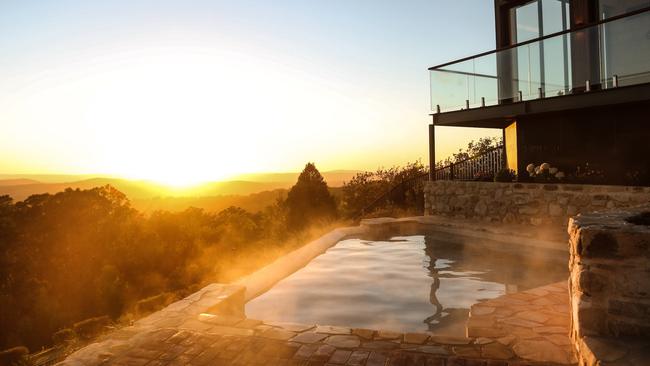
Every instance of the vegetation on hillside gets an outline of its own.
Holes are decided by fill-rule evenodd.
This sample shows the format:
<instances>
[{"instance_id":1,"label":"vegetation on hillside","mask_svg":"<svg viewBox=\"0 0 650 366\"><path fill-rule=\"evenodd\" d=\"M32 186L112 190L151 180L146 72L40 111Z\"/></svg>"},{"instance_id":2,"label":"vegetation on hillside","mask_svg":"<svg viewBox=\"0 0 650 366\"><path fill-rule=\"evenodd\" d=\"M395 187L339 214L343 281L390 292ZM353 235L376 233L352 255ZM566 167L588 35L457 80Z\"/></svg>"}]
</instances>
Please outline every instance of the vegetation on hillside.
<instances>
[{"instance_id":1,"label":"vegetation on hillside","mask_svg":"<svg viewBox=\"0 0 650 366\"><path fill-rule=\"evenodd\" d=\"M275 190L258 192L247 195L229 195L207 196L177 197L170 196L141 199L134 199L129 196L132 206L145 214L149 214L158 211L164 211L179 212L184 210L188 207L193 207L200 208L211 212L220 211L232 206L240 207L250 212L254 213L263 211L267 207L276 203L278 199L282 200L286 198L288 189L277 189Z\"/></svg>"},{"instance_id":2,"label":"vegetation on hillside","mask_svg":"<svg viewBox=\"0 0 650 366\"><path fill-rule=\"evenodd\" d=\"M422 177L427 171L420 160L403 166L357 174L339 189L331 189L313 163L307 164L296 183L286 194L263 194L267 204L254 210L231 206L217 211L192 207L179 211L156 210L145 213L135 208L125 194L109 185L88 189L69 189L53 194L36 194L17 202L7 195L0 195L0 314L0 349L24 345L33 350L52 344L52 334L88 319L107 316L115 322L127 322L142 314L142 308L151 310L195 291L209 282L227 282L254 271L272 260L340 223L337 218L358 218L361 212L366 216L420 214L422 207ZM468 155L488 146L487 140L469 147ZM367 211L362 211L383 196L387 198ZM402 182L416 182L404 185L402 190L392 190Z\"/></svg>"},{"instance_id":3,"label":"vegetation on hillside","mask_svg":"<svg viewBox=\"0 0 650 366\"><path fill-rule=\"evenodd\" d=\"M15 202L8 196L0 196L0 327L0 349L23 345L33 350L51 344L53 333L86 319L107 315L114 321L129 321L140 300L164 294L166 300L182 297L210 282L227 282L258 268L323 231L336 217L336 206L324 180L313 164L308 165L286 200L279 199L259 212L253 213L237 207L230 207L219 212L209 212L196 208L189 208L181 212L158 211L145 215L133 208L125 195L111 186L106 186L84 190L68 189L58 193L33 195L23 201Z\"/></svg>"},{"instance_id":4,"label":"vegetation on hillside","mask_svg":"<svg viewBox=\"0 0 650 366\"><path fill-rule=\"evenodd\" d=\"M381 168L373 172L363 172L356 175L342 187L341 198L341 210L345 216L354 218L362 214L366 216L387 215L396 215L412 213L416 213L420 210L418 201L422 195L422 185L420 181L410 185L406 185L398 191L390 192L393 188L398 186L403 182L410 182L426 174L427 170L419 160L413 163L408 163L403 167L394 167L387 169ZM387 199L374 206L377 199L387 193L392 193Z\"/></svg>"}]
</instances>

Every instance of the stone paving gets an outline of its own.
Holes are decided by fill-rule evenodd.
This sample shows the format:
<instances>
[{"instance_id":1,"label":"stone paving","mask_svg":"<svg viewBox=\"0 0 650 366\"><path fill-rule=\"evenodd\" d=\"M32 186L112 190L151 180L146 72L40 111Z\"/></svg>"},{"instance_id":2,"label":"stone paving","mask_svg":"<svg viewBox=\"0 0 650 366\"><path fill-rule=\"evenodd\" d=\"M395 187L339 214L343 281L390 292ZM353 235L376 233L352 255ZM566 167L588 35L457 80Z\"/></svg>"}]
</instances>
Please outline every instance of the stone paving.
<instances>
[{"instance_id":1,"label":"stone paving","mask_svg":"<svg viewBox=\"0 0 650 366\"><path fill-rule=\"evenodd\" d=\"M466 337L459 338L425 333L399 333L385 330L353 329L343 327L266 322L245 318L244 303L271 286L295 267L303 265L344 236L362 231L370 233L397 225L436 225L442 229L459 230L428 218L363 220L362 226L337 230L307 245L274 265L268 266L236 284L213 284L138 321L131 325L107 334L69 356L61 365L296 365L323 366L344 365L389 366L393 365L442 366L491 366L564 365L576 363L569 337L569 298L566 283L559 283L504 296L477 304L471 308ZM555 242L527 238L526 244L544 248L555 248ZM502 238L504 234L485 229L473 234L483 238L496 235Z\"/></svg>"},{"instance_id":2,"label":"stone paving","mask_svg":"<svg viewBox=\"0 0 650 366\"><path fill-rule=\"evenodd\" d=\"M323 366L346 365L384 366L395 365L441 366L554 365L575 363L568 338L568 298L566 285L555 284L505 296L473 306L468 324L468 338L462 338L420 333L403 333L318 325L308 325L259 321L238 316L213 315L204 313L188 317L171 317L156 315L162 313L171 316L170 309L164 310L138 324L112 333L100 341L77 352L64 361L63 365L303 365ZM191 307L196 303L190 302L185 305Z\"/></svg>"},{"instance_id":3,"label":"stone paving","mask_svg":"<svg viewBox=\"0 0 650 366\"><path fill-rule=\"evenodd\" d=\"M468 336L491 340L510 347L514 355L523 359L562 364L573 364L577 362L570 336L570 314L568 288L566 281L503 296L473 305L470 311L470 317L467 324L467 332Z\"/></svg>"},{"instance_id":4,"label":"stone paving","mask_svg":"<svg viewBox=\"0 0 650 366\"><path fill-rule=\"evenodd\" d=\"M473 339L436 336L416 333L408 334L336 327L291 324L265 323L249 319L217 318L208 321L185 324L177 328L165 328L152 330L139 335L126 346L115 349L107 349L106 357L94 364L117 365L334 365L420 365L424 366L465 365L523 365L536 363L523 363L505 346L499 343ZM87 364L70 357L63 365Z\"/></svg>"}]
</instances>

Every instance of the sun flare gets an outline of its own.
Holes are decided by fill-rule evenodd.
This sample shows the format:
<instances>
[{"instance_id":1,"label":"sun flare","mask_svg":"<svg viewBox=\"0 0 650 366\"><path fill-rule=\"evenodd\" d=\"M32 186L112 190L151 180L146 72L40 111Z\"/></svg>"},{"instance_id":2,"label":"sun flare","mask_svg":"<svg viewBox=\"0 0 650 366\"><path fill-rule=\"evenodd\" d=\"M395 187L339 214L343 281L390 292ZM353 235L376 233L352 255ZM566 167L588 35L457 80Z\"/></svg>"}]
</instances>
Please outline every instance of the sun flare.
<instances>
[{"instance_id":1,"label":"sun flare","mask_svg":"<svg viewBox=\"0 0 650 366\"><path fill-rule=\"evenodd\" d=\"M13 124L13 134L25 136L32 140L12 147L25 152L27 146L37 146L51 160L49 165L72 171L100 172L132 179L150 180L176 187L185 187L246 172L265 171L272 167L277 170L297 170L308 160L318 160L323 168L334 164L325 160L339 161L348 157L342 152L332 151L329 141L335 141L363 151L364 141L349 141L351 135L343 135L331 128L331 122L355 117L359 122L349 126L350 134L356 130L371 131L368 125L373 123L373 119L360 118L362 105L349 96L340 93L318 74L304 74L273 59L260 59L249 53L216 49L180 48L136 48L114 53L107 59L99 58L91 71L81 74L73 70L57 72L70 80L43 80L30 97L21 99L19 94L6 96L7 112L15 120L25 122ZM39 125L45 133L33 136L19 126ZM313 137L311 139L297 138L295 134ZM328 106L316 115L312 111ZM15 143L8 139L5 147ZM75 131L74 136L65 131Z\"/></svg>"}]
</instances>

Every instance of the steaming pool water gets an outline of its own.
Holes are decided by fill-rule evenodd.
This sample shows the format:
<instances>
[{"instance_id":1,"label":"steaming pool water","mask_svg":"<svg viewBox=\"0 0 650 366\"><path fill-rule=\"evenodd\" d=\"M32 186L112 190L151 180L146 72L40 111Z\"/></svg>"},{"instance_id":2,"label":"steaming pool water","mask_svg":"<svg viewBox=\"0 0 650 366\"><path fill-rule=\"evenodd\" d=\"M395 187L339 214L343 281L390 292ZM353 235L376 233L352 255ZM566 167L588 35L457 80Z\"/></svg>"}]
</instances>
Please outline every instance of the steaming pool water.
<instances>
[{"instance_id":1,"label":"steaming pool water","mask_svg":"<svg viewBox=\"0 0 650 366\"><path fill-rule=\"evenodd\" d=\"M313 260L305 267L280 281L268 291L246 304L246 315L251 318L283 322L330 325L409 332L427 331L440 334L463 336L470 306L481 301L567 279L566 254L552 250L543 250L506 243L483 244L483 240L474 238L469 239L442 233L432 233L424 235L396 236L381 240L346 239L341 241Z\"/></svg>"}]
</instances>

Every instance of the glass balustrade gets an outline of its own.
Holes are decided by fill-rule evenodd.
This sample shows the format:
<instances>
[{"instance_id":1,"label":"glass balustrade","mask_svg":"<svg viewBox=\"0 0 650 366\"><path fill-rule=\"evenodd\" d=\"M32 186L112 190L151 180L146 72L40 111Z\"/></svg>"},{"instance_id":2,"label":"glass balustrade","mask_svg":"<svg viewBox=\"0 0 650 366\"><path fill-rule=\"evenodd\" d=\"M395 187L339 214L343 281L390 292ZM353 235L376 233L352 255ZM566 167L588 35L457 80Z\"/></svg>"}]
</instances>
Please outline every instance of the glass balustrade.
<instances>
[{"instance_id":1,"label":"glass balustrade","mask_svg":"<svg viewBox=\"0 0 650 366\"><path fill-rule=\"evenodd\" d=\"M588 80L590 90L604 89L650 82L650 10L593 26L470 58L430 69L431 107L434 112L439 109L443 112L559 96L573 93L584 92Z\"/></svg>"}]
</instances>

